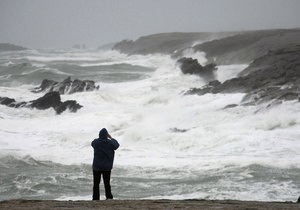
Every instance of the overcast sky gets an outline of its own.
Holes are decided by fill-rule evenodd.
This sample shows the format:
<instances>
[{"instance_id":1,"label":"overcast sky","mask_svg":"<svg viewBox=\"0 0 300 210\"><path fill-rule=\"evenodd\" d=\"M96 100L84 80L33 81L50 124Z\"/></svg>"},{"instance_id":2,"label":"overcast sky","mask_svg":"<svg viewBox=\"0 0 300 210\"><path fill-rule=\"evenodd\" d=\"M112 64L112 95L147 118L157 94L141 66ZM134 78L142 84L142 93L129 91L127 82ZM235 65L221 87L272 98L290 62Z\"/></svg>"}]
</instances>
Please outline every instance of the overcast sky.
<instances>
[{"instance_id":1,"label":"overcast sky","mask_svg":"<svg viewBox=\"0 0 300 210\"><path fill-rule=\"evenodd\" d=\"M120 41L124 39L131 39L136 40L138 37L156 33L169 32L207 32L222 31L268 29L283 28L293 28L300 27L300 0L0 0L0 43L11 43L31 48L69 48L76 44L84 44L88 47L95 48L107 43Z\"/></svg>"}]
</instances>

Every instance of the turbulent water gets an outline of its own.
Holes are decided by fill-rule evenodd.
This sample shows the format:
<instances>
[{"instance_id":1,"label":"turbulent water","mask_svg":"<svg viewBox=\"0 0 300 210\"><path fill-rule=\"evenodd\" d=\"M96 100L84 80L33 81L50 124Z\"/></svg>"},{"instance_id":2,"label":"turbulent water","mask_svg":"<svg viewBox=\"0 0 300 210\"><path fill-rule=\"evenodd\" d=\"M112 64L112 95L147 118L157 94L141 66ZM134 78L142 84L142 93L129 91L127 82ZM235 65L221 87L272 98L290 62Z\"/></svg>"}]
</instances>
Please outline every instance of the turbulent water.
<instances>
[{"instance_id":1,"label":"turbulent water","mask_svg":"<svg viewBox=\"0 0 300 210\"><path fill-rule=\"evenodd\" d=\"M23 108L16 109L0 105L0 200L23 198L28 199L79 199L88 200L92 199L92 172L91 167L93 152L90 144L102 127L106 127L114 138L120 142L121 146L116 152L114 168L112 174L112 191L116 199L164 198L173 199L232 199L274 201L294 201L300 194L300 103L292 100L267 109L266 105L254 106L239 106L228 109L222 109L229 104L238 104L245 94L229 94L183 95L188 89L205 85L205 81L196 76L183 75L172 58L166 55L129 56L113 51L36 51L0 52L0 96L14 98L18 101L29 101L41 97L44 93L34 94L30 91L39 85L43 79L51 79L61 81L69 76L73 79L92 79L101 87L98 91L76 93L69 95L61 95L62 101L75 100L84 107L76 113L66 112L56 116L54 109L42 110ZM222 82L235 76L248 65L218 66L217 77ZM200 53L185 52L205 64L205 55ZM101 182L101 199L104 199L103 187Z\"/></svg>"}]
</instances>

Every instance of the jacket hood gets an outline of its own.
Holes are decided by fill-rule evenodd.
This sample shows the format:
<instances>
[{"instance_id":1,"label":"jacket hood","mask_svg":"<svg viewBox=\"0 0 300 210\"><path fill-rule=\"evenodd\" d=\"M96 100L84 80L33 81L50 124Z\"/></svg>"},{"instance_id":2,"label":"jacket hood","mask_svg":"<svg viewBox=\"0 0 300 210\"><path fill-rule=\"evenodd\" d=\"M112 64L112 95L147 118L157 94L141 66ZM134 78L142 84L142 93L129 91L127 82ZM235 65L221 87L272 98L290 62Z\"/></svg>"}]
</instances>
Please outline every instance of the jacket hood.
<instances>
[{"instance_id":1,"label":"jacket hood","mask_svg":"<svg viewBox=\"0 0 300 210\"><path fill-rule=\"evenodd\" d=\"M99 134L99 138L102 139L107 139L108 135L108 133L106 129L104 128L100 130Z\"/></svg>"}]
</instances>

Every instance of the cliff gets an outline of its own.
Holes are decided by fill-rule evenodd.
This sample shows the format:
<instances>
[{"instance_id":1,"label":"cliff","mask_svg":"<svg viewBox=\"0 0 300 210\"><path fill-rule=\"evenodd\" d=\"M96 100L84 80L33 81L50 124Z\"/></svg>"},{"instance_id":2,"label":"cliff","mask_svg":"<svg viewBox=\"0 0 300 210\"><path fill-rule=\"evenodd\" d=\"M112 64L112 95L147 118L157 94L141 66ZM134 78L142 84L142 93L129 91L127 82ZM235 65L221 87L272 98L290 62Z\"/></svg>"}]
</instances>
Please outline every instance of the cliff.
<instances>
[{"instance_id":1,"label":"cliff","mask_svg":"<svg viewBox=\"0 0 300 210\"><path fill-rule=\"evenodd\" d=\"M156 53L171 54L175 53L182 50L190 47L196 43L201 43L225 37L236 34L236 32L231 32L209 33L204 32L200 33L179 33L173 32L175 33L165 33L157 34L141 37L135 41L129 40L124 40L114 45L112 49L128 54L141 54L143 55Z\"/></svg>"}]
</instances>

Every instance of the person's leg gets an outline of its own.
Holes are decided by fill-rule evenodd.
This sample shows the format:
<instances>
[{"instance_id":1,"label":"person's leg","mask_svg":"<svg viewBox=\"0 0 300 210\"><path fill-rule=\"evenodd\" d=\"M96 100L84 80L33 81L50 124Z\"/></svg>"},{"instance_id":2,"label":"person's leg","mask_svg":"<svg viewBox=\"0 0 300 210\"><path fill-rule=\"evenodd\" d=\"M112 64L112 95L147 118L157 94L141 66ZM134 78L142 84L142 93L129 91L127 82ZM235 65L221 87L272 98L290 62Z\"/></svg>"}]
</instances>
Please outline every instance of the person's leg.
<instances>
[{"instance_id":1,"label":"person's leg","mask_svg":"<svg viewBox=\"0 0 300 210\"><path fill-rule=\"evenodd\" d=\"M102 171L103 178L104 184L105 189L106 199L113 199L113 194L112 196L110 182L111 171Z\"/></svg>"},{"instance_id":2,"label":"person's leg","mask_svg":"<svg viewBox=\"0 0 300 210\"><path fill-rule=\"evenodd\" d=\"M102 172L93 170L93 200L99 200L100 198L100 193L99 186L101 178L101 173Z\"/></svg>"}]
</instances>

